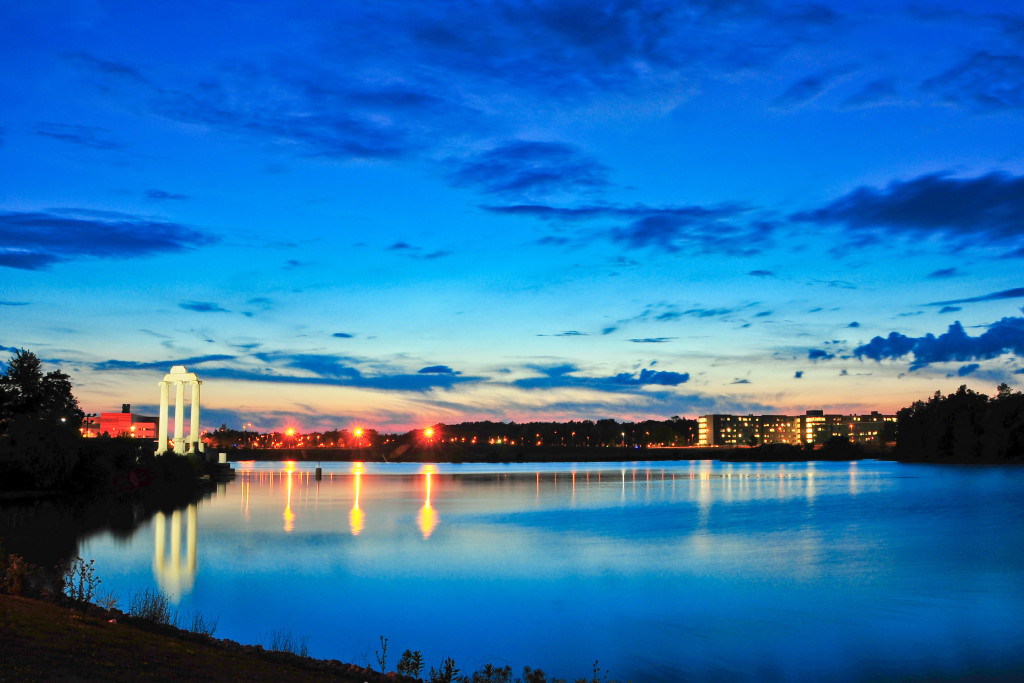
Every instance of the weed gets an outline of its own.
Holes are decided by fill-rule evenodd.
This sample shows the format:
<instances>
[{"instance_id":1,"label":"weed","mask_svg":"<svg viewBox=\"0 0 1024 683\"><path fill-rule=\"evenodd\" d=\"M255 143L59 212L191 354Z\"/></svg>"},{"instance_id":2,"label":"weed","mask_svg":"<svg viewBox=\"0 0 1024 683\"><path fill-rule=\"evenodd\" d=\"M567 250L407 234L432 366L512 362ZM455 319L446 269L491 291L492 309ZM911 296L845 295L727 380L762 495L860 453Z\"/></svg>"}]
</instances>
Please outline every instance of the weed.
<instances>
[{"instance_id":1,"label":"weed","mask_svg":"<svg viewBox=\"0 0 1024 683\"><path fill-rule=\"evenodd\" d=\"M269 635L268 649L279 652L289 652L304 657L308 657L308 635L306 635L296 638L290 629L282 629L273 630Z\"/></svg>"},{"instance_id":2,"label":"weed","mask_svg":"<svg viewBox=\"0 0 1024 683\"><path fill-rule=\"evenodd\" d=\"M129 615L154 624L174 625L177 621L177 611L172 609L168 597L160 591L153 591L147 589L142 592L136 592L130 601L129 610Z\"/></svg>"},{"instance_id":3,"label":"weed","mask_svg":"<svg viewBox=\"0 0 1024 683\"><path fill-rule=\"evenodd\" d=\"M418 650L414 652L407 649L402 655L397 665L396 670L398 674L419 678L421 674L423 666L421 651Z\"/></svg>"},{"instance_id":4,"label":"weed","mask_svg":"<svg viewBox=\"0 0 1024 683\"><path fill-rule=\"evenodd\" d=\"M64 573L62 579L62 592L72 601L78 603L87 603L92 601L98 586L102 581L95 575L94 560L90 560L87 564L81 557L76 557Z\"/></svg>"},{"instance_id":5,"label":"weed","mask_svg":"<svg viewBox=\"0 0 1024 683\"><path fill-rule=\"evenodd\" d=\"M182 623L178 626L186 626L189 632L209 636L213 636L219 622L219 616L211 620L198 611L191 611L186 619L182 620Z\"/></svg>"},{"instance_id":6,"label":"weed","mask_svg":"<svg viewBox=\"0 0 1024 683\"><path fill-rule=\"evenodd\" d=\"M382 674L386 673L386 652L388 639L382 635L379 636L381 647L380 651L375 651L375 657L379 665Z\"/></svg>"},{"instance_id":7,"label":"weed","mask_svg":"<svg viewBox=\"0 0 1024 683\"><path fill-rule=\"evenodd\" d=\"M532 669L528 666L524 666L522 678L522 683L548 683L546 674L540 669Z\"/></svg>"},{"instance_id":8,"label":"weed","mask_svg":"<svg viewBox=\"0 0 1024 683\"><path fill-rule=\"evenodd\" d=\"M455 666L455 662L452 658L448 657L441 664L439 670L435 670L432 666L429 673L429 683L454 683L457 679L459 671Z\"/></svg>"},{"instance_id":9,"label":"weed","mask_svg":"<svg viewBox=\"0 0 1024 683\"><path fill-rule=\"evenodd\" d=\"M95 601L96 604L106 610L112 610L117 608L119 603L118 597L110 591L106 591L98 596Z\"/></svg>"},{"instance_id":10,"label":"weed","mask_svg":"<svg viewBox=\"0 0 1024 683\"><path fill-rule=\"evenodd\" d=\"M510 665L500 668L496 667L492 664L488 663L481 669L473 673L471 677L464 677L461 680L471 683L512 683L512 669Z\"/></svg>"}]
</instances>

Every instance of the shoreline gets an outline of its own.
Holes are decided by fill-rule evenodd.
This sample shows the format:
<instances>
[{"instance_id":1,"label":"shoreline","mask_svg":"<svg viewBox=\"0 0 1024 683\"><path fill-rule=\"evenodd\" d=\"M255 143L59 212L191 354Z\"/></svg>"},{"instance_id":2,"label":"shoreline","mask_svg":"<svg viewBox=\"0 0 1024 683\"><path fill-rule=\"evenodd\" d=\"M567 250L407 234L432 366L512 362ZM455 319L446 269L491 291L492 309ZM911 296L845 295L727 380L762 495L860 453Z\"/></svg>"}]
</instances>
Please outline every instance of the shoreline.
<instances>
[{"instance_id":1,"label":"shoreline","mask_svg":"<svg viewBox=\"0 0 1024 683\"><path fill-rule=\"evenodd\" d=\"M274 681L413 682L419 679L392 673L382 674L371 669L334 660L317 659L194 633L171 626L154 624L129 616L117 609L108 610L91 603L78 607L56 604L48 601L0 593L0 680L77 680L96 677L112 680L147 678L159 680L245 680Z\"/></svg>"}]
</instances>

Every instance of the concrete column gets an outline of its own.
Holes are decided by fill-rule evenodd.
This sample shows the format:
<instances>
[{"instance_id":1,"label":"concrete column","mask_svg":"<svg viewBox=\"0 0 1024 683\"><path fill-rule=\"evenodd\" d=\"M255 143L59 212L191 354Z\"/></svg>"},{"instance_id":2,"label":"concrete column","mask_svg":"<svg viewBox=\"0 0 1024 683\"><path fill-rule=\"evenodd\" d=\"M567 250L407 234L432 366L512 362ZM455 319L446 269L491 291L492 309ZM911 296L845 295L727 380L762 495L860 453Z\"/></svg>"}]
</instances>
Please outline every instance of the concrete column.
<instances>
[{"instance_id":1,"label":"concrete column","mask_svg":"<svg viewBox=\"0 0 1024 683\"><path fill-rule=\"evenodd\" d=\"M158 426L158 437L156 453L161 454L167 451L168 425L168 413L169 383L165 381L158 382L160 393L160 409Z\"/></svg>"},{"instance_id":2,"label":"concrete column","mask_svg":"<svg viewBox=\"0 0 1024 683\"><path fill-rule=\"evenodd\" d=\"M183 454L185 451L184 428L184 382L179 380L175 382L176 393L174 449L175 453Z\"/></svg>"},{"instance_id":3,"label":"concrete column","mask_svg":"<svg viewBox=\"0 0 1024 683\"><path fill-rule=\"evenodd\" d=\"M191 382L192 387L191 396L191 410L190 439L193 445L191 451L196 452L203 451L200 432L200 382L196 380Z\"/></svg>"}]
</instances>

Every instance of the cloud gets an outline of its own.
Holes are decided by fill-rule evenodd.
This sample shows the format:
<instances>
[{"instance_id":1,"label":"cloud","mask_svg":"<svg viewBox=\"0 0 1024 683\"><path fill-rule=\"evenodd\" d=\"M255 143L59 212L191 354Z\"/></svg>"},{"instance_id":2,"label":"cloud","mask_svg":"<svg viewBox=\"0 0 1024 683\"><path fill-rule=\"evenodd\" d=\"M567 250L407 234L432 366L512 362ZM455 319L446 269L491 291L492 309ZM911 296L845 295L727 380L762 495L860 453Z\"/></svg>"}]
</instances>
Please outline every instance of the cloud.
<instances>
[{"instance_id":1,"label":"cloud","mask_svg":"<svg viewBox=\"0 0 1024 683\"><path fill-rule=\"evenodd\" d=\"M420 374L430 374L453 375L457 375L458 373L448 366L442 365L435 365L421 368L418 372Z\"/></svg>"},{"instance_id":2,"label":"cloud","mask_svg":"<svg viewBox=\"0 0 1024 683\"><path fill-rule=\"evenodd\" d=\"M829 87L843 74L846 70L829 70L805 77L791 84L773 103L778 107L795 107L809 102L817 97Z\"/></svg>"},{"instance_id":3,"label":"cloud","mask_svg":"<svg viewBox=\"0 0 1024 683\"><path fill-rule=\"evenodd\" d=\"M990 359L1007 352L1024 356L1024 318L1008 317L989 325L987 330L977 337L968 336L959 322L952 323L946 332L936 337L931 334L916 338L893 332L886 338L877 336L868 343L854 349L853 354L859 358L865 357L879 362L884 359L896 359L913 353L914 359L910 367L912 371L933 363Z\"/></svg>"},{"instance_id":4,"label":"cloud","mask_svg":"<svg viewBox=\"0 0 1024 683\"><path fill-rule=\"evenodd\" d=\"M658 344L662 343L666 343L678 339L675 337L655 337L651 338L636 338L628 340L633 343L644 343L649 344L654 343Z\"/></svg>"},{"instance_id":5,"label":"cloud","mask_svg":"<svg viewBox=\"0 0 1024 683\"><path fill-rule=\"evenodd\" d=\"M968 298L934 302L927 304L929 306L941 306L948 307L952 305L959 304L1001 300L1009 299L1024 298L1024 288L1014 288L1011 289Z\"/></svg>"},{"instance_id":6,"label":"cloud","mask_svg":"<svg viewBox=\"0 0 1024 683\"><path fill-rule=\"evenodd\" d=\"M618 326L608 326L603 328L602 329L601 334L604 336L611 334L618 330Z\"/></svg>"},{"instance_id":7,"label":"cloud","mask_svg":"<svg viewBox=\"0 0 1024 683\"><path fill-rule=\"evenodd\" d=\"M182 308L190 311L207 313L208 312L230 312L230 311L213 302L189 301L191 302L182 302L177 305Z\"/></svg>"},{"instance_id":8,"label":"cloud","mask_svg":"<svg viewBox=\"0 0 1024 683\"><path fill-rule=\"evenodd\" d=\"M155 189L148 189L145 194L148 199L160 201L169 200L174 200L178 201L188 199L187 195L175 193L171 193L163 190Z\"/></svg>"},{"instance_id":9,"label":"cloud","mask_svg":"<svg viewBox=\"0 0 1024 683\"><path fill-rule=\"evenodd\" d=\"M29 302L17 301L4 301L0 300L0 306L24 306L29 305Z\"/></svg>"},{"instance_id":10,"label":"cloud","mask_svg":"<svg viewBox=\"0 0 1024 683\"><path fill-rule=\"evenodd\" d=\"M961 366L957 371L956 375L960 377L964 377L969 375L973 373L980 368L980 365L976 363Z\"/></svg>"},{"instance_id":11,"label":"cloud","mask_svg":"<svg viewBox=\"0 0 1024 683\"><path fill-rule=\"evenodd\" d=\"M110 130L102 127L66 124L48 123L39 123L35 131L38 136L46 137L77 146L104 151L122 150L122 145L109 139Z\"/></svg>"},{"instance_id":12,"label":"cloud","mask_svg":"<svg viewBox=\"0 0 1024 683\"><path fill-rule=\"evenodd\" d=\"M925 175L909 181L893 181L883 189L862 187L821 208L797 213L791 216L794 221L842 225L861 236L884 233L918 239L934 235L943 236L963 243L999 245L1024 241L1024 176L1014 176L1007 173L996 172L975 178L954 178L944 174Z\"/></svg>"},{"instance_id":13,"label":"cloud","mask_svg":"<svg viewBox=\"0 0 1024 683\"><path fill-rule=\"evenodd\" d=\"M109 259L142 257L165 253L179 252L216 242L215 238L181 224L159 221L126 214L107 212L100 214L80 209L64 209L47 212L0 212L0 266L30 270L42 270L61 262L79 258L102 258Z\"/></svg>"},{"instance_id":14,"label":"cloud","mask_svg":"<svg viewBox=\"0 0 1024 683\"><path fill-rule=\"evenodd\" d=\"M943 279L953 277L959 274L956 267L939 269L928 274L927 277L931 279Z\"/></svg>"},{"instance_id":15,"label":"cloud","mask_svg":"<svg viewBox=\"0 0 1024 683\"><path fill-rule=\"evenodd\" d=\"M1024 109L1024 56L1019 54L1001 55L979 50L962 62L944 72L926 80L922 85L923 90L937 94L946 102L964 106L979 112Z\"/></svg>"},{"instance_id":16,"label":"cloud","mask_svg":"<svg viewBox=\"0 0 1024 683\"><path fill-rule=\"evenodd\" d=\"M775 277L775 273L772 271L758 269L760 270L753 270L748 273L748 275L759 277Z\"/></svg>"},{"instance_id":17,"label":"cloud","mask_svg":"<svg viewBox=\"0 0 1024 683\"><path fill-rule=\"evenodd\" d=\"M847 327L850 328L856 328L860 327L860 323L856 321L849 323Z\"/></svg>"},{"instance_id":18,"label":"cloud","mask_svg":"<svg viewBox=\"0 0 1024 683\"><path fill-rule=\"evenodd\" d=\"M354 338L354 334L342 332L337 332L332 334L332 337L345 339Z\"/></svg>"},{"instance_id":19,"label":"cloud","mask_svg":"<svg viewBox=\"0 0 1024 683\"><path fill-rule=\"evenodd\" d=\"M938 313L942 314L947 313L958 312L962 310L962 307L956 306L943 306Z\"/></svg>"},{"instance_id":20,"label":"cloud","mask_svg":"<svg viewBox=\"0 0 1024 683\"><path fill-rule=\"evenodd\" d=\"M846 108L854 108L865 107L892 101L897 97L898 93L894 79L890 78L883 78L874 80L864 85L862 89L845 99L842 106Z\"/></svg>"},{"instance_id":21,"label":"cloud","mask_svg":"<svg viewBox=\"0 0 1024 683\"><path fill-rule=\"evenodd\" d=\"M190 366L236 360L236 356L220 354L206 355L164 360L139 362L139 361L108 360L91 364L92 369L103 371L120 370L136 370L168 372L172 366L179 365Z\"/></svg>"},{"instance_id":22,"label":"cloud","mask_svg":"<svg viewBox=\"0 0 1024 683\"><path fill-rule=\"evenodd\" d=\"M808 352L808 359L812 361L816 362L820 360L830 360L834 358L834 354L831 354L824 350L820 349L810 349Z\"/></svg>"},{"instance_id":23,"label":"cloud","mask_svg":"<svg viewBox=\"0 0 1024 683\"><path fill-rule=\"evenodd\" d=\"M472 187L488 194L516 197L529 196L544 196L554 193L587 193L607 186L606 168L573 146L559 142L513 141L481 153L469 159L449 160L449 178L455 186Z\"/></svg>"},{"instance_id":24,"label":"cloud","mask_svg":"<svg viewBox=\"0 0 1024 683\"><path fill-rule=\"evenodd\" d=\"M570 387L583 387L604 390L613 390L621 388L637 388L648 385L663 386L677 386L689 381L689 373L681 373L669 371L655 371L643 369L638 373L621 373L611 376L597 377L576 375L578 368L571 364L562 364L553 366L532 368L542 373L542 377L535 377L516 380L512 383L520 388L535 389L544 389Z\"/></svg>"},{"instance_id":25,"label":"cloud","mask_svg":"<svg viewBox=\"0 0 1024 683\"><path fill-rule=\"evenodd\" d=\"M794 376L797 380L798 379L802 378L804 371L796 371Z\"/></svg>"},{"instance_id":26,"label":"cloud","mask_svg":"<svg viewBox=\"0 0 1024 683\"><path fill-rule=\"evenodd\" d=\"M750 380L749 379L741 378L736 378L729 384L751 384Z\"/></svg>"}]
</instances>

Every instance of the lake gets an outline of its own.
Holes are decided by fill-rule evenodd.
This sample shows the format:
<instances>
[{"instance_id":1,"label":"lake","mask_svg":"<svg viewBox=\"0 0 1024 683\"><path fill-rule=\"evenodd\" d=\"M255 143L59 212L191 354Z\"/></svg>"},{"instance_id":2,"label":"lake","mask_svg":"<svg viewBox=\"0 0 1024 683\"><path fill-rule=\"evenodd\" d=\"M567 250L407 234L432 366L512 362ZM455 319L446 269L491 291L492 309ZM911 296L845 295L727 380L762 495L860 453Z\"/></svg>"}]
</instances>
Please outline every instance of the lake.
<instances>
[{"instance_id":1,"label":"lake","mask_svg":"<svg viewBox=\"0 0 1024 683\"><path fill-rule=\"evenodd\" d=\"M376 666L379 636L387 637L389 671L405 649L422 650L426 670L450 656L465 673L486 664L529 666L569 679L591 675L594 661L614 679L641 681L960 679L1015 680L1024 672L1024 468L962 467L869 461L765 464L683 461L576 464L324 464L320 482L307 463L235 463L237 477L197 505L150 519L127 538L100 532L81 541L79 551L125 608L134 591L157 587L171 595L178 608L220 618L215 636L267 645L273 632L288 628L297 639L307 635L310 655Z\"/></svg>"}]
</instances>

